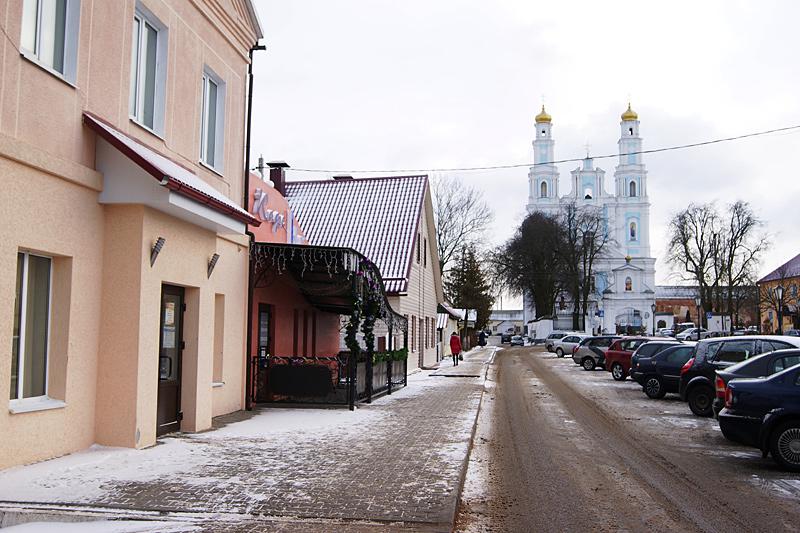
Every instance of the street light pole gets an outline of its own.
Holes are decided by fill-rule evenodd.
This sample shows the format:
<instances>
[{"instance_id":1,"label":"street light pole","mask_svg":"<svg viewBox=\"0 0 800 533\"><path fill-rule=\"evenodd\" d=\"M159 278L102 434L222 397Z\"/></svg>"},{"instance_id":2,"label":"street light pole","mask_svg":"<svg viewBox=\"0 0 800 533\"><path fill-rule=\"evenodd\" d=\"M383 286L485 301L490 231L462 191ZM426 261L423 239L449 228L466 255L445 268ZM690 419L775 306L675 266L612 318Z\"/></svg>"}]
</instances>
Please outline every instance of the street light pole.
<instances>
[{"instance_id":1,"label":"street light pole","mask_svg":"<svg viewBox=\"0 0 800 533\"><path fill-rule=\"evenodd\" d=\"M783 334L782 327L782 301L784 290L783 285L778 285L775 289L775 294L777 301L777 310L778 328L777 332L779 336Z\"/></svg>"},{"instance_id":2,"label":"street light pole","mask_svg":"<svg viewBox=\"0 0 800 533\"><path fill-rule=\"evenodd\" d=\"M652 333L654 336L656 332L656 316L655 318L656 305L654 302L653 304L651 304L652 320L653 324Z\"/></svg>"},{"instance_id":3,"label":"street light pole","mask_svg":"<svg viewBox=\"0 0 800 533\"><path fill-rule=\"evenodd\" d=\"M702 320L701 314L701 299L699 296L695 298L696 308L697 306L697 312L698 324L696 328L697 334L697 340L700 340Z\"/></svg>"}]
</instances>

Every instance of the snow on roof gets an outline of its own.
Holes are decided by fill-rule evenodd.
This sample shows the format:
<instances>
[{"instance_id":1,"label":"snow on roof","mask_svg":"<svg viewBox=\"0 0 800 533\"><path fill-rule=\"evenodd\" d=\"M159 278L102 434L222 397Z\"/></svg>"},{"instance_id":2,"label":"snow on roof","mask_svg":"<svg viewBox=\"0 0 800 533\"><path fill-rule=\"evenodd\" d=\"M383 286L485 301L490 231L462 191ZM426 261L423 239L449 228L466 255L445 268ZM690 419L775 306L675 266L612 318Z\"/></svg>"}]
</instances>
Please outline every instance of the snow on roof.
<instances>
[{"instance_id":1,"label":"snow on roof","mask_svg":"<svg viewBox=\"0 0 800 533\"><path fill-rule=\"evenodd\" d=\"M416 176L288 182L286 186L286 196L311 245L353 248L374 262L380 271L388 294L407 291L407 279L427 186L427 175Z\"/></svg>"},{"instance_id":2,"label":"snow on roof","mask_svg":"<svg viewBox=\"0 0 800 533\"><path fill-rule=\"evenodd\" d=\"M800 254L797 255L759 280L758 283L783 279L800 276Z\"/></svg>"},{"instance_id":3,"label":"snow on roof","mask_svg":"<svg viewBox=\"0 0 800 533\"><path fill-rule=\"evenodd\" d=\"M666 285L657 285L656 288L655 295L656 299L694 299L697 295L698 291L696 286Z\"/></svg>"}]
</instances>

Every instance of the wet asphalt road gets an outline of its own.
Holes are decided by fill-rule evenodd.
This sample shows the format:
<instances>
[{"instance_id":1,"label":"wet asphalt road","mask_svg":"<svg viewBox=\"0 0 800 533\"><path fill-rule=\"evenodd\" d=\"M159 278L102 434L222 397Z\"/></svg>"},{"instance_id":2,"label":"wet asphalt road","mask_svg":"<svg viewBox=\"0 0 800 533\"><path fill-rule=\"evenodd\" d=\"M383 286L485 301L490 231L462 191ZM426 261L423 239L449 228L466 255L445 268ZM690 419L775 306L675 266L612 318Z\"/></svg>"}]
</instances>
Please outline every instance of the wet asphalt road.
<instances>
[{"instance_id":1,"label":"wet asphalt road","mask_svg":"<svg viewBox=\"0 0 800 533\"><path fill-rule=\"evenodd\" d=\"M759 451L730 444L720 433L715 420L696 418L674 394L662 400L649 400L633 381L615 382L606 371L585 372L568 358L560 359L537 348L508 348L498 353L490 369L487 390L479 420L456 529L466 531L800 531L800 475L780 471L770 459L762 459Z\"/></svg>"}]
</instances>

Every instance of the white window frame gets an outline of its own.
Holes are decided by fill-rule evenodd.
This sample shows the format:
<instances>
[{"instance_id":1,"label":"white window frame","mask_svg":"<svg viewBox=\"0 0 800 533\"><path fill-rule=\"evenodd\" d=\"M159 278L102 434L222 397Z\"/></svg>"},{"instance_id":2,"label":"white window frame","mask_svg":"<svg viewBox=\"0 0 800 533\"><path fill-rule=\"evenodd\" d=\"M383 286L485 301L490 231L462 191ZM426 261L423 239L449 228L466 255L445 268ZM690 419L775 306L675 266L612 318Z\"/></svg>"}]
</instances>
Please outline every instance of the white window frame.
<instances>
[{"instance_id":1,"label":"white window frame","mask_svg":"<svg viewBox=\"0 0 800 533\"><path fill-rule=\"evenodd\" d=\"M200 163L204 166L222 175L224 167L224 147L226 84L221 77L205 66L202 77L201 88ZM217 92L215 104L216 108L214 139L214 148L213 161L209 161L207 150L208 120L209 92L211 83L216 86Z\"/></svg>"},{"instance_id":2,"label":"white window frame","mask_svg":"<svg viewBox=\"0 0 800 533\"><path fill-rule=\"evenodd\" d=\"M63 72L59 71L52 65L47 64L42 58L42 5L45 0L24 0L22 24L20 43L20 52L23 57L55 76L74 86L77 75L77 57L80 22L80 0L65 0L64 43ZM33 20L24 16L28 11L25 7L33 3L36 4L36 14ZM25 32L32 32L34 43L33 49L25 45Z\"/></svg>"},{"instance_id":3,"label":"white window frame","mask_svg":"<svg viewBox=\"0 0 800 533\"><path fill-rule=\"evenodd\" d=\"M131 73L129 101L129 110L130 120L160 137L164 134L164 126L168 40L168 32L167 27L139 2L137 2L133 22L139 21L139 31L138 36L133 30L134 25L131 26ZM145 41L142 37L146 25L156 31L156 59L154 87L153 120L152 128L144 122L144 52ZM134 46L137 46L137 64L133 66L133 54Z\"/></svg>"},{"instance_id":4,"label":"white window frame","mask_svg":"<svg viewBox=\"0 0 800 533\"><path fill-rule=\"evenodd\" d=\"M21 250L17 253L23 254L23 263L21 287L21 301L20 306L17 375L17 396L9 401L12 408L27 402L39 403L43 400L49 399L47 394L49 389L50 347L51 336L52 316L53 272L53 258L45 255L32 253ZM41 257L49 260L48 289L47 330L44 367L45 367L45 395L27 397L22 396L24 380L25 339L26 321L29 260L31 256Z\"/></svg>"}]
</instances>

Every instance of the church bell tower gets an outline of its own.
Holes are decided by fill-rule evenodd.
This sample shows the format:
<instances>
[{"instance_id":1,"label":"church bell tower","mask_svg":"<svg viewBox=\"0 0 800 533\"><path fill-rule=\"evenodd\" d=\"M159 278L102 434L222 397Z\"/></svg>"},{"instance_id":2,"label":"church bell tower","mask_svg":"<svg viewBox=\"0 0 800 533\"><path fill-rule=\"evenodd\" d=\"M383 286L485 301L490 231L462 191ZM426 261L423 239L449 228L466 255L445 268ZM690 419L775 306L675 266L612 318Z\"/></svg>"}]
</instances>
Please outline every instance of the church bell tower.
<instances>
[{"instance_id":1,"label":"church bell tower","mask_svg":"<svg viewBox=\"0 0 800 533\"><path fill-rule=\"evenodd\" d=\"M544 104L540 113L535 116L535 136L533 141L534 157L534 166L529 169L529 194L528 211L533 212L539 205L557 203L559 198L558 183L558 172L554 162L554 141L552 135L552 117L546 112Z\"/></svg>"}]
</instances>

